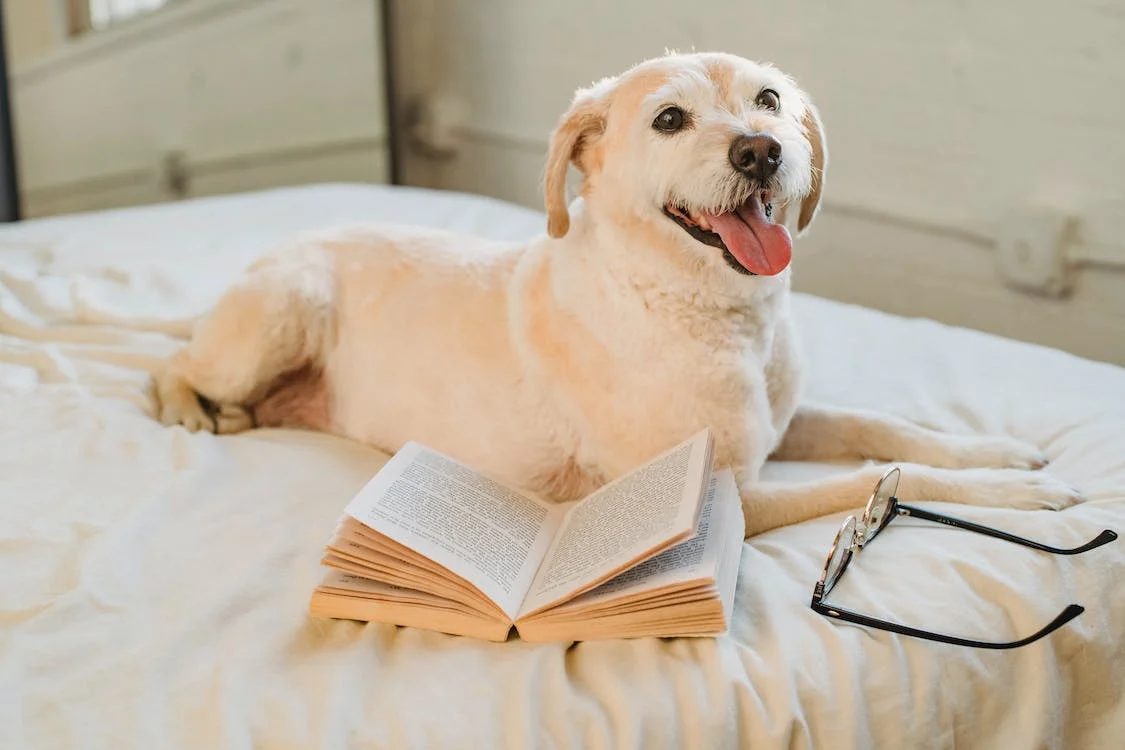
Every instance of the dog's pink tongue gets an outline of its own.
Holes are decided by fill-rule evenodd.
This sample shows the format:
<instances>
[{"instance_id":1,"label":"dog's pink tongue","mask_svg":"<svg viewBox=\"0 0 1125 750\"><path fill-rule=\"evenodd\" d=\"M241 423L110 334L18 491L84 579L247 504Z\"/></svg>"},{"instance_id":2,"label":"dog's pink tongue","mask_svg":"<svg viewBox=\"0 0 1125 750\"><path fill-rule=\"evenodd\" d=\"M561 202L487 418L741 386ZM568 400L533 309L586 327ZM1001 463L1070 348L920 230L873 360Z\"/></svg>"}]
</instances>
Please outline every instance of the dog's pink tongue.
<instances>
[{"instance_id":1,"label":"dog's pink tongue","mask_svg":"<svg viewBox=\"0 0 1125 750\"><path fill-rule=\"evenodd\" d=\"M760 201L755 196L735 211L717 215L704 214L713 231L719 234L729 251L743 267L755 274L767 276L775 275L785 270L791 261L792 243L789 232L783 225L775 224L766 217Z\"/></svg>"}]
</instances>

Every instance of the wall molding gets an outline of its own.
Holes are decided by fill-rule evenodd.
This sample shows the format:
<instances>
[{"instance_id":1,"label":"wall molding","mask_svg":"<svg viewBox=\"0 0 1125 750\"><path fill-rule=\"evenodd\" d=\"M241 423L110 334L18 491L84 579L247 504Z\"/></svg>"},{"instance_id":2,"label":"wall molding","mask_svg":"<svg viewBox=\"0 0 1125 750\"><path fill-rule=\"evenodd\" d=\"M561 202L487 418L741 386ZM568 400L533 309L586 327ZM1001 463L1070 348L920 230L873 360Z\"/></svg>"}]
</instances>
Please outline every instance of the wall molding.
<instances>
[{"instance_id":1,"label":"wall molding","mask_svg":"<svg viewBox=\"0 0 1125 750\"><path fill-rule=\"evenodd\" d=\"M49 76L67 68L83 64L99 57L110 56L130 47L156 44L167 36L181 33L192 26L205 24L226 16L236 15L259 6L275 5L283 9L296 9L293 3L286 0L191 0L187 2L174 2L153 12L140 15L136 18L120 22L105 29L84 33L78 36L64 38L57 47L41 57L24 62L9 73L14 84L34 83L39 77Z\"/></svg>"}]
</instances>

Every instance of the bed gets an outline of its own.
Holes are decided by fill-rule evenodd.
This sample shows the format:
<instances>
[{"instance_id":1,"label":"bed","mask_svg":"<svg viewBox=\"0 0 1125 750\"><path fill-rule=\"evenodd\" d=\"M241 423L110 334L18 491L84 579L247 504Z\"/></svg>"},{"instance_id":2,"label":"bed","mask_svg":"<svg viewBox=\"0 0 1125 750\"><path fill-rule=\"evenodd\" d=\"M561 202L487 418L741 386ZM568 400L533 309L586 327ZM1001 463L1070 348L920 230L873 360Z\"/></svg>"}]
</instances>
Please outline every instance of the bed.
<instances>
[{"instance_id":1,"label":"bed","mask_svg":"<svg viewBox=\"0 0 1125 750\"><path fill-rule=\"evenodd\" d=\"M993 640L1026 636L1075 601L1086 613L1041 642L1013 651L987 651L941 645L829 621L809 608L809 598L842 514L763 534L744 545L732 630L719 640L636 640L544 645L492 644L405 628L309 619L304 608L320 573L317 560L343 506L387 458L375 450L323 435L274 429L221 438L156 424L146 369L181 343L196 317L243 267L288 234L339 221L393 219L516 239L542 231L540 213L478 197L414 189L356 185L321 185L26 222L0 229L0 748L724 748L728 747L1117 748L1125 735L1125 601L1116 582L1125 569L1125 541L1066 559L930 523L897 521L855 560L831 598L837 605L933 630ZM1105 529L1125 530L1125 371L1039 347L800 295L794 303L813 370L810 395L827 402L884 409L950 431L1010 434L1038 444L1053 460L1047 470L1083 489L1088 502L1063 512L968 508L938 503L931 507L1053 544L1077 545ZM845 470L845 466L770 464L767 477L800 479Z\"/></svg>"}]
</instances>

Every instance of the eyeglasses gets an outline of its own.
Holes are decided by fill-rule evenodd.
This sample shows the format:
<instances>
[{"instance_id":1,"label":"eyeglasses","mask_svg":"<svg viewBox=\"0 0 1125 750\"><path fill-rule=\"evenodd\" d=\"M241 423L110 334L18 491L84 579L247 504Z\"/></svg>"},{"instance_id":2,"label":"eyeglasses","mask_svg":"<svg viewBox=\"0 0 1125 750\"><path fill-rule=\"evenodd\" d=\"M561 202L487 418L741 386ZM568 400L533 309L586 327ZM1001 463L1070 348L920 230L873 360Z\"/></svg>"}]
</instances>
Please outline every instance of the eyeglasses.
<instances>
[{"instance_id":1,"label":"eyeglasses","mask_svg":"<svg viewBox=\"0 0 1125 750\"><path fill-rule=\"evenodd\" d=\"M1037 632L1019 640L1007 642L988 642L940 634L905 626L825 604L824 600L839 581L852 558L868 544L897 516L907 516L935 522L978 533L1054 554L1073 555L1089 551L1117 539L1117 533L1107 529L1087 543L1072 549L1056 548L981 525L900 503L895 496L901 471L893 466L878 481L859 522L854 516L848 516L837 534L812 597L811 606L817 612L833 619L905 635L949 644L990 649L1008 649L1023 646L1045 637L1082 613L1085 609L1077 604L1068 605L1053 621Z\"/></svg>"}]
</instances>

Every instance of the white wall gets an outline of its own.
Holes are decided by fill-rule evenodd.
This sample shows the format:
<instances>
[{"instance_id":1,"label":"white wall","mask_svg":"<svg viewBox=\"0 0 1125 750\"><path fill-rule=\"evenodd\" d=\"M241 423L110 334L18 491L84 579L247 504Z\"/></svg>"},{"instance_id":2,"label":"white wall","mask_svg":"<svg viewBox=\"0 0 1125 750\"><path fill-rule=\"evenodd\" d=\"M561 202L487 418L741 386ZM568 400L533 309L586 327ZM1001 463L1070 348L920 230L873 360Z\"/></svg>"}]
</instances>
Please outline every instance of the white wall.
<instances>
[{"instance_id":1,"label":"white wall","mask_svg":"<svg viewBox=\"0 0 1125 750\"><path fill-rule=\"evenodd\" d=\"M46 54L60 43L65 34L65 27L62 3L52 0L2 0L5 29L5 40L8 63L10 67L16 67Z\"/></svg>"},{"instance_id":2,"label":"white wall","mask_svg":"<svg viewBox=\"0 0 1125 750\"><path fill-rule=\"evenodd\" d=\"M341 180L385 182L389 175L379 4L372 0L185 0L122 25L16 57L11 81L22 197L27 216L120 206L297 183ZM8 12L9 22L43 20L18 1ZM9 35L19 35L23 27L9 27Z\"/></svg>"},{"instance_id":3,"label":"white wall","mask_svg":"<svg viewBox=\"0 0 1125 750\"><path fill-rule=\"evenodd\" d=\"M398 4L399 87L408 106L415 96L445 91L466 110L458 126L459 150L454 158L441 160L404 152L404 174L416 183L477 191L537 206L546 138L574 89L670 47L720 49L779 64L812 93L825 118L831 156L825 213L797 250L794 281L798 289L909 315L924 315L1125 364L1125 96L1125 12L1109 0L988 0L906 4L893 0L872 0L863 4L822 0L716 0L701 4L672 0L570 0L416 0ZM1067 248L1073 290L1058 300L1010 289L997 270L997 237L1045 209L1079 219L1078 239Z\"/></svg>"}]
</instances>

